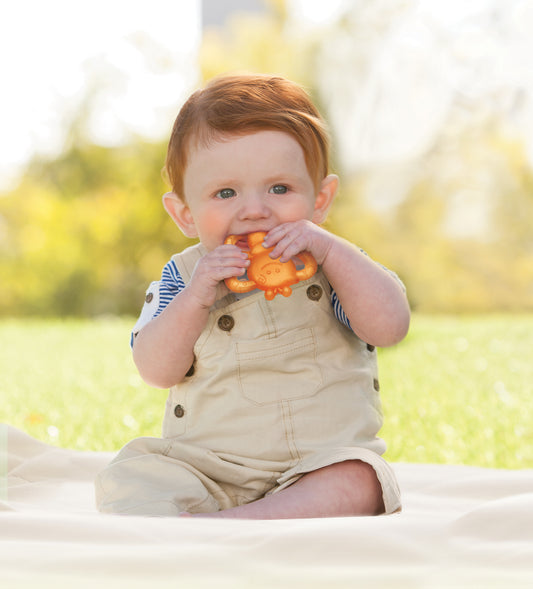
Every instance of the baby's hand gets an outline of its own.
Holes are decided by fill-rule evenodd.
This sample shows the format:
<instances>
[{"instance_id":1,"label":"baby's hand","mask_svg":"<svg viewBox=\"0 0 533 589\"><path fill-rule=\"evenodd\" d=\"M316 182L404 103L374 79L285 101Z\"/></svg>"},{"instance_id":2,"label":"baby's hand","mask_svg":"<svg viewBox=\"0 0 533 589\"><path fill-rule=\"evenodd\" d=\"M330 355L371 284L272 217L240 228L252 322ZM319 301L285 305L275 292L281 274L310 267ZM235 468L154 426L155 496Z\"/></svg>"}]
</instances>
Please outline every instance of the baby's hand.
<instances>
[{"instance_id":1,"label":"baby's hand","mask_svg":"<svg viewBox=\"0 0 533 589\"><path fill-rule=\"evenodd\" d=\"M303 251L307 251L311 253L319 265L323 263L328 253L331 246L331 235L326 231L311 221L305 220L286 223L280 225L269 231L265 238L263 243L265 247L274 247L273 251L269 254L273 258L280 258L280 262L286 262Z\"/></svg>"},{"instance_id":2,"label":"baby's hand","mask_svg":"<svg viewBox=\"0 0 533 589\"><path fill-rule=\"evenodd\" d=\"M201 258L196 265L188 287L190 294L194 296L202 307L209 307L214 304L216 297L216 290L219 283L224 279L236 276L241 276L246 270L250 263L246 252L242 252L236 245L221 245Z\"/></svg>"}]
</instances>

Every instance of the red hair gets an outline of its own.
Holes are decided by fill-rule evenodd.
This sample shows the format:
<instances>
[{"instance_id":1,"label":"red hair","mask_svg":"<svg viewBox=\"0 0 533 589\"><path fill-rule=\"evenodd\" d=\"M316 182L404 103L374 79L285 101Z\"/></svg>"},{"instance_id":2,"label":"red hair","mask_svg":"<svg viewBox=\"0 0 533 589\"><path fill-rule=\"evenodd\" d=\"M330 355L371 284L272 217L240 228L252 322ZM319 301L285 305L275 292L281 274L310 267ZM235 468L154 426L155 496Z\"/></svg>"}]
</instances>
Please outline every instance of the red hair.
<instances>
[{"instance_id":1,"label":"red hair","mask_svg":"<svg viewBox=\"0 0 533 589\"><path fill-rule=\"evenodd\" d=\"M327 128L320 114L302 87L282 77L250 74L224 76L213 79L205 87L193 93L181 109L175 121L169 142L165 166L174 193L184 200L183 179L187 163L187 153L192 144L205 145L221 136L246 134L264 130L277 130L290 134L303 148L307 168L316 188L328 174L329 160L329 138Z\"/></svg>"}]
</instances>

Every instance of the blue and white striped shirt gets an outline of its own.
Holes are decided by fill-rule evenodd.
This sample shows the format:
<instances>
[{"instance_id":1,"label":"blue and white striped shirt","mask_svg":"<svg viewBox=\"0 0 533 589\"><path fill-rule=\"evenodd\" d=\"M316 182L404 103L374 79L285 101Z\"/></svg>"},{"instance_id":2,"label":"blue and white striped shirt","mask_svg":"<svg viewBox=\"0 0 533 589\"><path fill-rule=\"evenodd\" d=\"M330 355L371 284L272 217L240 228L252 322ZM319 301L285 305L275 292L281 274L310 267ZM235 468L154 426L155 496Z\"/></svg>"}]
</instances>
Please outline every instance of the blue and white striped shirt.
<instances>
[{"instance_id":1,"label":"blue and white striped shirt","mask_svg":"<svg viewBox=\"0 0 533 589\"><path fill-rule=\"evenodd\" d=\"M170 260L164 267L162 273L161 280L152 282L146 292L146 299L140 316L132 331L131 344L133 346L133 339L138 331L163 311L179 292L185 288L185 284L181 275L174 261ZM335 317L340 322L347 327L351 329L350 322L341 305L336 292L332 289L330 297ZM393 277L394 277L403 285L397 275L384 267Z\"/></svg>"}]
</instances>

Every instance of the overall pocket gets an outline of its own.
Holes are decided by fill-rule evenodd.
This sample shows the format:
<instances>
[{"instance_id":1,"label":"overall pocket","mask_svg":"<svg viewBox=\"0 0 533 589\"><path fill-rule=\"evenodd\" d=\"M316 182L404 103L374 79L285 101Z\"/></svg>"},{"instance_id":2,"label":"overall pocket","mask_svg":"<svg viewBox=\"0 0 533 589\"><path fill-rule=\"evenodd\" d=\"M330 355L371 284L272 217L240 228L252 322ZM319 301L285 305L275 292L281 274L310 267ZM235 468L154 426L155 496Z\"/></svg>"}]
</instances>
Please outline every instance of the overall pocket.
<instances>
[{"instance_id":1,"label":"overall pocket","mask_svg":"<svg viewBox=\"0 0 533 589\"><path fill-rule=\"evenodd\" d=\"M239 385L243 396L251 402L261 405L275 403L285 400L299 399L313 396L322 387L322 374L317 361L317 346L312 328L301 328L284 335L268 340L241 342L235 343L235 350Z\"/></svg>"}]
</instances>

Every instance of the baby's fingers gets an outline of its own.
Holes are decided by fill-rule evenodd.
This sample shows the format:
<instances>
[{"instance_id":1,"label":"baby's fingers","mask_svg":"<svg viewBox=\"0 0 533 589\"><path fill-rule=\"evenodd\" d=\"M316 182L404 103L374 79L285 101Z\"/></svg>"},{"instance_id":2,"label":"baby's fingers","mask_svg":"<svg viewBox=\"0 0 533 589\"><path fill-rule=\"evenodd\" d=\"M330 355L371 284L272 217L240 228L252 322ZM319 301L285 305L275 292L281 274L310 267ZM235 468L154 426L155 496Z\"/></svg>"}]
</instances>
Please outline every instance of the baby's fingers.
<instances>
[{"instance_id":1,"label":"baby's fingers","mask_svg":"<svg viewBox=\"0 0 533 589\"><path fill-rule=\"evenodd\" d=\"M275 246L270 255L273 258L280 258L280 261L285 262L296 256L303 251L308 249L308 241L304 233L295 229L285 231L277 231L271 237L270 233L264 244L267 247Z\"/></svg>"},{"instance_id":2,"label":"baby's fingers","mask_svg":"<svg viewBox=\"0 0 533 589\"><path fill-rule=\"evenodd\" d=\"M202 273L208 274L213 278L219 281L232 276L239 276L244 273L249 264L248 255L235 246L228 245L217 248L205 256L202 260Z\"/></svg>"}]
</instances>

